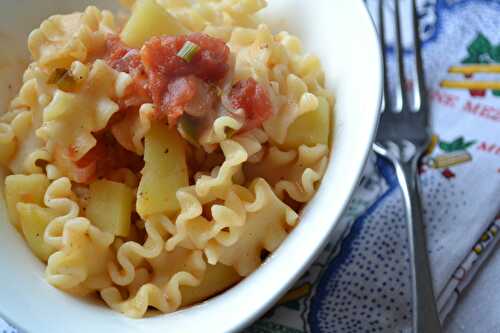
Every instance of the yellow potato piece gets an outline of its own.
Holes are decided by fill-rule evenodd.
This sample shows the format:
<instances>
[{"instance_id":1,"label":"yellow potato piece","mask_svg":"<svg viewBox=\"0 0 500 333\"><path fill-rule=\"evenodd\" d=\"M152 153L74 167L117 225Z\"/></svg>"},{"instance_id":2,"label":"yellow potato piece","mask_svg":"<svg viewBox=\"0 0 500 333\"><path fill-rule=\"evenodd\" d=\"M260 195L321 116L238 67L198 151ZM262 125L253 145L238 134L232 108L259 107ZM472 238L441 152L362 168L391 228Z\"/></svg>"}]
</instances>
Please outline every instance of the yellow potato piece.
<instances>
[{"instance_id":1,"label":"yellow potato piece","mask_svg":"<svg viewBox=\"0 0 500 333\"><path fill-rule=\"evenodd\" d=\"M140 216L144 219L154 214L160 213L164 213L171 216L180 209L179 203L176 197L177 190L182 187L188 186L188 172L186 162L185 149L184 142L175 129L171 129L167 126L159 123L154 123L145 138L145 152L144 154L145 166L142 172L142 176L137 193L136 210Z\"/></svg>"},{"instance_id":2,"label":"yellow potato piece","mask_svg":"<svg viewBox=\"0 0 500 333\"><path fill-rule=\"evenodd\" d=\"M187 33L187 30L172 16L154 0L137 0L133 8L131 16L122 31L120 36L123 42L132 47L140 47L149 39L154 36L169 35L178 35Z\"/></svg>"},{"instance_id":3,"label":"yellow potato piece","mask_svg":"<svg viewBox=\"0 0 500 333\"><path fill-rule=\"evenodd\" d=\"M330 133L331 111L328 101L323 97L318 97L318 107L316 110L308 112L299 117L292 123L288 129L287 136L283 145L282 148L296 148L303 144L310 146L318 144L323 144L328 145L329 137Z\"/></svg>"},{"instance_id":4,"label":"yellow potato piece","mask_svg":"<svg viewBox=\"0 0 500 333\"><path fill-rule=\"evenodd\" d=\"M181 288L182 302L182 306L185 306L202 301L225 290L240 281L242 278L233 268L219 263L216 265L208 265L203 279L200 285L196 287L182 286Z\"/></svg>"},{"instance_id":5,"label":"yellow potato piece","mask_svg":"<svg viewBox=\"0 0 500 333\"><path fill-rule=\"evenodd\" d=\"M38 174L33 174L31 175L10 175L5 178L5 197L9 218L12 224L19 229L19 218L16 207L17 202L32 203L42 206L44 205L44 196L49 184L49 181L46 175Z\"/></svg>"},{"instance_id":6,"label":"yellow potato piece","mask_svg":"<svg viewBox=\"0 0 500 333\"><path fill-rule=\"evenodd\" d=\"M32 252L40 259L45 262L47 261L50 255L56 251L56 248L44 242L44 233L47 226L57 215L54 211L48 208L44 208L34 204L19 202L17 205L17 210L19 217L23 234Z\"/></svg>"},{"instance_id":7,"label":"yellow potato piece","mask_svg":"<svg viewBox=\"0 0 500 333\"><path fill-rule=\"evenodd\" d=\"M125 237L129 235L134 194L132 190L126 184L105 180L99 180L90 184L90 196L86 211L86 215L94 225L104 231L112 233L117 236Z\"/></svg>"}]
</instances>

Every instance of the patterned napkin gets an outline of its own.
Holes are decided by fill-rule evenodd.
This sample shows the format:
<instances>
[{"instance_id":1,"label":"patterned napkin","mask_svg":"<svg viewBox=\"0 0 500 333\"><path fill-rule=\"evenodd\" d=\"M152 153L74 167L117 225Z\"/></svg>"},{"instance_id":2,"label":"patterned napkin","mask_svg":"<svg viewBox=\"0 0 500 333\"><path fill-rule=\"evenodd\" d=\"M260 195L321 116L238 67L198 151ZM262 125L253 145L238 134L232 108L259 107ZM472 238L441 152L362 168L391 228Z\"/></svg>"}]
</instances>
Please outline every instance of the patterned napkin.
<instances>
[{"instance_id":1,"label":"patterned napkin","mask_svg":"<svg viewBox=\"0 0 500 333\"><path fill-rule=\"evenodd\" d=\"M500 90L462 89L445 88L450 80L458 82L493 81L500 83L500 75L484 74L467 75L448 73L448 69L472 63L500 64L500 2L487 0L423 0L420 5L425 64L432 105L435 134L432 146L421 170L421 178L430 256L440 315L443 320L456 304L463 289L470 283L478 269L488 256L499 238L497 234L500 228L500 153ZM334 239L310 269L272 311L246 331L253 333L347 332L397 332L411 328L411 298L408 254L406 250L407 234L401 197L392 167L384 160L371 156L363 177L349 208L339 224L344 231L340 239ZM17 332L0 319L0 333ZM487 320L500 322L499 316ZM389 14L392 9L390 3L386 9ZM411 55L411 48L404 53Z\"/></svg>"}]
</instances>

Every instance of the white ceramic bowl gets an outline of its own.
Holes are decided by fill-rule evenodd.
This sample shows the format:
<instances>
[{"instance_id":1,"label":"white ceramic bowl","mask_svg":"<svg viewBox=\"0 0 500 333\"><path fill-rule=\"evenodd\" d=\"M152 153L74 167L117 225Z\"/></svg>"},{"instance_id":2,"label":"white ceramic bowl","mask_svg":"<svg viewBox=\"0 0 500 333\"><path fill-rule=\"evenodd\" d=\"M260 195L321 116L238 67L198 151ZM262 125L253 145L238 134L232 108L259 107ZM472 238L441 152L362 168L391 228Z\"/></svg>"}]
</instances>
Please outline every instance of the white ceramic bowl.
<instances>
[{"instance_id":1,"label":"white ceramic bowl","mask_svg":"<svg viewBox=\"0 0 500 333\"><path fill-rule=\"evenodd\" d=\"M305 270L335 231L336 224L356 185L370 147L377 123L377 116L381 94L381 62L375 31L369 16L361 0L271 0L269 6L262 14L263 18L276 29L285 29L297 35L303 40L305 49L320 56L326 75L327 83L336 95L335 123L330 163L318 192L302 213L301 222L274 254L253 274L226 292L201 304L174 313L138 320L130 319L103 306L73 297L50 286L43 278L44 265L33 256L21 237L7 221L4 205L0 204L0 315L27 332L117 332L178 333L201 332L227 332L243 328L267 310ZM17 0L2 1L0 15L0 40L2 47L0 54L0 106L6 105L10 93L9 84L17 86L22 69L29 59L25 44L28 33L40 24L42 20L52 14L81 10L91 3L104 8L114 8L114 0L81 1L77 0Z\"/></svg>"}]
</instances>

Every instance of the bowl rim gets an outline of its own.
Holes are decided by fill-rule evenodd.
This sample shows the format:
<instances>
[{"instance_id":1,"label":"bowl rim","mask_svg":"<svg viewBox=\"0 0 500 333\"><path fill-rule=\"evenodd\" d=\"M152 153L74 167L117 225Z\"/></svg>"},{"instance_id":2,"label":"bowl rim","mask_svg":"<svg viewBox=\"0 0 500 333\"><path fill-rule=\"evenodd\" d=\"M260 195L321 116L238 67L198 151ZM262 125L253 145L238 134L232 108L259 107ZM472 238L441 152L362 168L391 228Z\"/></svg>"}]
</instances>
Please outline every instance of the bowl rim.
<instances>
[{"instance_id":1,"label":"bowl rim","mask_svg":"<svg viewBox=\"0 0 500 333\"><path fill-rule=\"evenodd\" d=\"M282 285L279 290L275 291L272 297L269 297L262 301L259 309L250 313L245 314L241 314L241 320L228 331L237 331L242 330L250 325L276 303L300 277L310 266L322 251L328 242L329 238L325 236L322 241L311 254L297 272ZM383 78L382 73L383 65L380 44L376 43L376 50L377 58L374 62L378 62L378 82L373 83L378 85L378 100L375 111L373 111L373 119L370 119L371 127L371 132L367 134L369 144L364 149L363 156L363 163L357 164L356 177L351 181L355 184L358 184L371 149L371 144L374 139L379 119L378 114L382 101L382 84ZM360 11L369 24L370 31L365 34L369 35L377 41L379 40L374 21L362 0L352 1L353 5L362 7ZM337 216L329 225L328 235L332 234L340 227L338 221L346 209L354 193L356 186L352 186L349 195L346 195ZM9 323L23 331L27 331L22 323L17 323L3 313L1 313L2 317ZM177 312L182 312L189 309L182 309ZM220 296L216 296L211 299L217 299ZM367 114L372 115L372 113ZM195 306L203 305L201 304Z\"/></svg>"}]
</instances>

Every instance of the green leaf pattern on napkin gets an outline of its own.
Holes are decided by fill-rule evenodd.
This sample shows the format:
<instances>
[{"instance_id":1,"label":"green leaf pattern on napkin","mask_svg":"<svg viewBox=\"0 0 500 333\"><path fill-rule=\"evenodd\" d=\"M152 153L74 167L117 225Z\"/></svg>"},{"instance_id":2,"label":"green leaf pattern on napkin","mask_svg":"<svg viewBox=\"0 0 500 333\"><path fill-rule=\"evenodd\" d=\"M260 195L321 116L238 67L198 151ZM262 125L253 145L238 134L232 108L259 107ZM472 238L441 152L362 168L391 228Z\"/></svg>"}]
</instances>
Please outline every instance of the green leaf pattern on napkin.
<instances>
[{"instance_id":1,"label":"green leaf pattern on napkin","mask_svg":"<svg viewBox=\"0 0 500 333\"><path fill-rule=\"evenodd\" d=\"M480 32L473 42L467 47L468 55L461 63L468 64L485 64L500 63L500 43L497 45L493 45L488 38L481 33ZM500 90L492 90L493 95L500 97Z\"/></svg>"},{"instance_id":2,"label":"green leaf pattern on napkin","mask_svg":"<svg viewBox=\"0 0 500 333\"><path fill-rule=\"evenodd\" d=\"M439 147L442 151L447 152L452 152L465 150L475 144L476 142L475 140L467 141L466 142L462 136L461 136L456 139L452 141L446 142L448 141L440 141L439 143Z\"/></svg>"}]
</instances>

